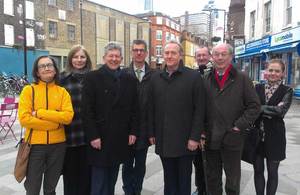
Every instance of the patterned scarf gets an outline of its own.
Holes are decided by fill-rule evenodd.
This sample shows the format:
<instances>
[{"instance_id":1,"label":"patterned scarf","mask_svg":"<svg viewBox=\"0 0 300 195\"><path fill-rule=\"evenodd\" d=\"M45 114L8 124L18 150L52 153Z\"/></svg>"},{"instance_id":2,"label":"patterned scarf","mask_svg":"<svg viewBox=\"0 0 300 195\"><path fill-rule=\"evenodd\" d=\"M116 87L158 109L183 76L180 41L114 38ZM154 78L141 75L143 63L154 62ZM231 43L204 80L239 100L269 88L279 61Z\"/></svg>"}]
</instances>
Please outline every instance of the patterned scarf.
<instances>
[{"instance_id":1,"label":"patterned scarf","mask_svg":"<svg viewBox=\"0 0 300 195\"><path fill-rule=\"evenodd\" d=\"M281 83L282 81L280 80L276 82L267 82L265 85L265 95L266 103L268 103L270 99Z\"/></svg>"}]
</instances>

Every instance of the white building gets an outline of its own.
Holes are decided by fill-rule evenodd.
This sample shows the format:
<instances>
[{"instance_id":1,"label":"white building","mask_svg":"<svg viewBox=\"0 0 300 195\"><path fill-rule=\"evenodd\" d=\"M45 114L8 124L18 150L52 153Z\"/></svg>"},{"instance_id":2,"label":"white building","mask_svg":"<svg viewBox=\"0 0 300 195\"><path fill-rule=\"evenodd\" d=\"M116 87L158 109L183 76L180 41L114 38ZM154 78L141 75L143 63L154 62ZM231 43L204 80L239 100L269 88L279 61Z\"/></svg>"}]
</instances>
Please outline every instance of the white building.
<instances>
[{"instance_id":1,"label":"white building","mask_svg":"<svg viewBox=\"0 0 300 195\"><path fill-rule=\"evenodd\" d=\"M244 30L245 34L245 40L246 44L235 48L236 60L243 70L248 71L253 80L264 80L264 73L266 61L275 58L280 58L286 63L286 74L285 83L294 86L300 84L300 36L300 1L296 0L245 0L245 26Z\"/></svg>"}]
</instances>

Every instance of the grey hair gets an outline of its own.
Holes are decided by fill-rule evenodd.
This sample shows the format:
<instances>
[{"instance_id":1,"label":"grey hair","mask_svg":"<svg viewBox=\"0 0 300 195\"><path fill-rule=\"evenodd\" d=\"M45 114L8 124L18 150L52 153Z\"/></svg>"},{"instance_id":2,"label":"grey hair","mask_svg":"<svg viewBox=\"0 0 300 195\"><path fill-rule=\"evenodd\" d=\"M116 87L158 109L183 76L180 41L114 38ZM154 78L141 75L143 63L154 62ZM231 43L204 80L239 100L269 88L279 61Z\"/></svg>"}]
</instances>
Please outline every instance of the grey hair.
<instances>
[{"instance_id":1,"label":"grey hair","mask_svg":"<svg viewBox=\"0 0 300 195\"><path fill-rule=\"evenodd\" d=\"M218 46L225 45L226 46L228 51L230 55L232 55L234 50L233 51L233 47L229 44L227 43L223 43L218 45L214 47L213 46L212 53L214 53L214 51Z\"/></svg>"},{"instance_id":2,"label":"grey hair","mask_svg":"<svg viewBox=\"0 0 300 195\"><path fill-rule=\"evenodd\" d=\"M120 46L121 45L115 42L109 42L104 48L104 56L107 55L108 52L112 50L119 50L121 56L123 56L122 53L122 47Z\"/></svg>"},{"instance_id":3,"label":"grey hair","mask_svg":"<svg viewBox=\"0 0 300 195\"><path fill-rule=\"evenodd\" d=\"M181 44L175 40L172 40L168 41L165 45L164 50L168 44L174 44L178 45L179 49L180 56L181 55L183 55L184 51L183 52L183 48Z\"/></svg>"}]
</instances>

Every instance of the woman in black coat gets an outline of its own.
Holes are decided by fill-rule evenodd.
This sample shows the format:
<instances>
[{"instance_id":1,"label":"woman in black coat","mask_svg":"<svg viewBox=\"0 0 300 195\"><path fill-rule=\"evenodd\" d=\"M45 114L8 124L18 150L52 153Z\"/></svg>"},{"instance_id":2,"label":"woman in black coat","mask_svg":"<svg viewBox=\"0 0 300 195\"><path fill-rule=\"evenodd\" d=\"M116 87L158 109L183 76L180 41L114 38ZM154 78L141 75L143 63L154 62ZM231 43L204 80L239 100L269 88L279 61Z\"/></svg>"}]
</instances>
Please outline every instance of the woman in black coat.
<instances>
[{"instance_id":1,"label":"woman in black coat","mask_svg":"<svg viewBox=\"0 0 300 195\"><path fill-rule=\"evenodd\" d=\"M260 84L256 85L256 90L261 102L261 112L260 116L255 123L255 126L262 130L262 139L258 146L254 163L254 180L256 192L257 195L263 195L265 190L264 165L264 160L266 157L266 161L268 173L268 177L266 191L266 195L275 195L278 184L278 169L280 162L286 158L286 144L285 125L283 119L289 108L292 102L293 90L289 87L284 85L282 81L285 69L285 65L282 60L274 59L267 63L267 84Z\"/></svg>"}]
</instances>

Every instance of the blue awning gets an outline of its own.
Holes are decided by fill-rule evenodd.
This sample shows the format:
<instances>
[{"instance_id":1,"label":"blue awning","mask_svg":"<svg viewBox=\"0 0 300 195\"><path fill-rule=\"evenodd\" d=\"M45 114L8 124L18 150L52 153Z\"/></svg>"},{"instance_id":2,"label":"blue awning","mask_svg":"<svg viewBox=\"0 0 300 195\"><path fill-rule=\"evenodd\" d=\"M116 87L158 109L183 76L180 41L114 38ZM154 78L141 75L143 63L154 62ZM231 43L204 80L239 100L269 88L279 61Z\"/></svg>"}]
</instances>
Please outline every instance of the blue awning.
<instances>
[{"instance_id":1,"label":"blue awning","mask_svg":"<svg viewBox=\"0 0 300 195\"><path fill-rule=\"evenodd\" d=\"M241 58L251 57L255 55L261 55L261 53L259 52L253 52L251 53L247 53L239 55L235 55L235 57L236 59Z\"/></svg>"},{"instance_id":2,"label":"blue awning","mask_svg":"<svg viewBox=\"0 0 300 195\"><path fill-rule=\"evenodd\" d=\"M299 44L299 42L295 42L297 43L291 43L275 46L271 47L267 49L263 52L282 52L291 50L295 50Z\"/></svg>"}]
</instances>

